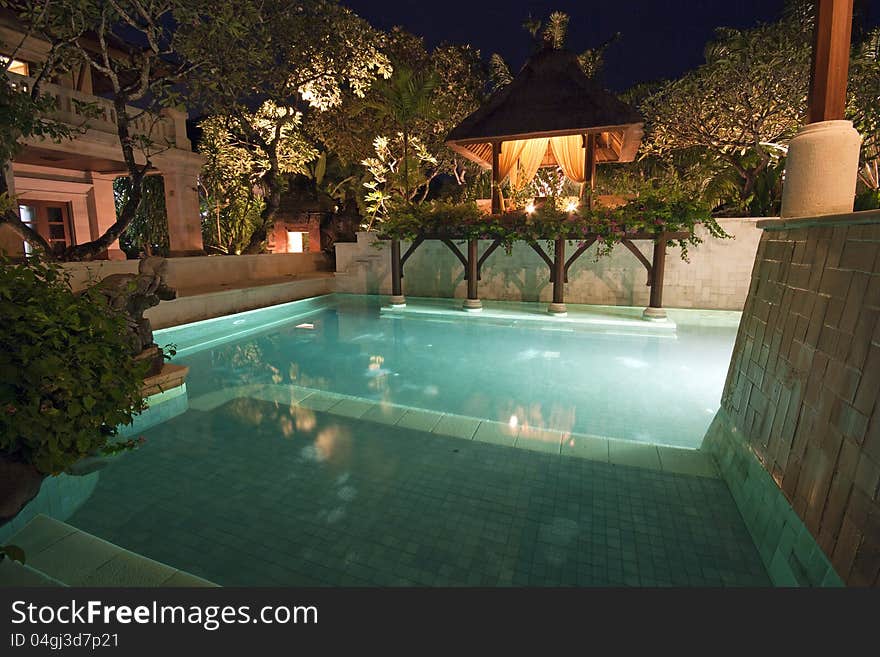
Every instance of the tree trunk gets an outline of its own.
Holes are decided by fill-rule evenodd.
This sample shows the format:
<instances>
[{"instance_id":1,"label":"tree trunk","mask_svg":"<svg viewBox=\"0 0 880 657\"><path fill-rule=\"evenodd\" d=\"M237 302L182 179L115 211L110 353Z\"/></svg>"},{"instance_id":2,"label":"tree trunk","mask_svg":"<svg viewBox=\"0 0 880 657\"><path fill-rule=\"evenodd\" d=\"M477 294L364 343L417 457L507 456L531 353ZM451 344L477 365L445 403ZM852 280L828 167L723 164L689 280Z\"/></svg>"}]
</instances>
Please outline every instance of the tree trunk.
<instances>
[{"instance_id":1,"label":"tree trunk","mask_svg":"<svg viewBox=\"0 0 880 657\"><path fill-rule=\"evenodd\" d=\"M38 494L45 476L32 465L8 460L0 456L0 526L10 521Z\"/></svg>"},{"instance_id":2,"label":"tree trunk","mask_svg":"<svg viewBox=\"0 0 880 657\"><path fill-rule=\"evenodd\" d=\"M95 240L82 244L69 247L62 254L62 259L73 261L86 261L95 259L104 253L112 243L116 241L134 219L143 197L145 172L150 168L149 160L142 166L138 165L135 158L133 140L131 136L125 98L114 98L117 133L122 149L124 159L129 171L130 193L124 206L115 223L110 226L105 233Z\"/></svg>"},{"instance_id":3,"label":"tree trunk","mask_svg":"<svg viewBox=\"0 0 880 657\"><path fill-rule=\"evenodd\" d=\"M242 252L246 254L256 254L265 252L268 231L281 204L282 187L280 177L272 164L263 181L266 190L265 205L260 215L260 224L251 236L248 244Z\"/></svg>"},{"instance_id":4,"label":"tree trunk","mask_svg":"<svg viewBox=\"0 0 880 657\"><path fill-rule=\"evenodd\" d=\"M42 251L47 257L52 258L53 254L50 246L48 242L32 228L23 222L14 208L10 208L0 219L0 225L8 225L22 240L27 242L33 247ZM0 196L10 193L6 177L3 173L12 163L7 163L0 172Z\"/></svg>"}]
</instances>

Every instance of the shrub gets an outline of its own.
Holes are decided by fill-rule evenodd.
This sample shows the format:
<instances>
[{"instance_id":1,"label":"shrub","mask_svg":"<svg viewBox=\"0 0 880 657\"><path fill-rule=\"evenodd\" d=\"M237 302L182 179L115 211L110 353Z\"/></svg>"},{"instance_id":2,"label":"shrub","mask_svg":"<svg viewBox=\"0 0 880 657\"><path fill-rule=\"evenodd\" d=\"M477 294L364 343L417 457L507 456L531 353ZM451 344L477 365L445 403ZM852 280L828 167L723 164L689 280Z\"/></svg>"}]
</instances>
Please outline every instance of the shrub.
<instances>
[{"instance_id":1,"label":"shrub","mask_svg":"<svg viewBox=\"0 0 880 657\"><path fill-rule=\"evenodd\" d=\"M98 294L73 292L66 274L58 266L32 261L22 265L0 259L0 432L0 458L15 462L31 464L42 474L57 474L87 455L118 450L112 443L118 425L130 423L135 415L146 408L141 389L145 367L135 361L129 353L126 324L122 317L110 309Z\"/></svg>"}]
</instances>

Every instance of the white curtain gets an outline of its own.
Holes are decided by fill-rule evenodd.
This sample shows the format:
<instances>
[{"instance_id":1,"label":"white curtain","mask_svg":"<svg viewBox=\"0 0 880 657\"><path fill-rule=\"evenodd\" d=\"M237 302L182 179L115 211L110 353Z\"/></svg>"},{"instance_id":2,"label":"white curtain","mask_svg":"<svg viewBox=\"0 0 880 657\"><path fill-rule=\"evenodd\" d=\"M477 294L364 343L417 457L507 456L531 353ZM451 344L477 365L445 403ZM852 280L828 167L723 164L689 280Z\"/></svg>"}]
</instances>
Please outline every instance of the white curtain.
<instances>
[{"instance_id":1,"label":"white curtain","mask_svg":"<svg viewBox=\"0 0 880 657\"><path fill-rule=\"evenodd\" d=\"M584 139L582 135L570 135L561 137L554 137L550 139L550 147L554 157L566 176L574 182L583 183L585 179L585 158Z\"/></svg>"},{"instance_id":2,"label":"white curtain","mask_svg":"<svg viewBox=\"0 0 880 657\"><path fill-rule=\"evenodd\" d=\"M513 188L519 190L527 186L534 178L538 169L543 161L547 150L549 138L536 138L526 140L519 157L518 171L515 184L512 183Z\"/></svg>"}]
</instances>

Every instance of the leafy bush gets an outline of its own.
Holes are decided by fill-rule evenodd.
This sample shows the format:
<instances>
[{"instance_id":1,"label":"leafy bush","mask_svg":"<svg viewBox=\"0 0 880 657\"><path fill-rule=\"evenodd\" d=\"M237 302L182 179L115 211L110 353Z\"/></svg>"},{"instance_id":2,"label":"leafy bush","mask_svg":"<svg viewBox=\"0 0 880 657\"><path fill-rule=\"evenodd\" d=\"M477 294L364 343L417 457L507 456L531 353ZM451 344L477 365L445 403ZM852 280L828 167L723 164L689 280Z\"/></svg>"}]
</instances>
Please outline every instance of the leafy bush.
<instances>
[{"instance_id":1,"label":"leafy bush","mask_svg":"<svg viewBox=\"0 0 880 657\"><path fill-rule=\"evenodd\" d=\"M140 391L146 369L131 357L126 337L127 331L123 318L109 308L98 294L72 292L66 275L58 266L34 262L15 264L0 259L0 438L0 459L33 464L43 474L57 474L87 455L106 450L115 451L110 439L117 434L117 425L132 423L133 416L147 408Z\"/></svg>"},{"instance_id":2,"label":"leafy bush","mask_svg":"<svg viewBox=\"0 0 880 657\"><path fill-rule=\"evenodd\" d=\"M382 237L413 240L420 235L429 234L452 239L500 239L507 251L516 240L531 241L563 239L579 242L596 236L600 254L608 254L615 244L636 233L652 236L667 233L685 234L683 239L671 240L682 249L682 258L687 259L688 245L698 245L702 240L696 233L696 227L702 224L713 237L730 238L711 215L707 207L693 200L686 194L668 190L654 192L650 189L620 207L567 210L561 198L547 197L546 202L529 214L521 210L495 215L483 214L475 203L455 204L436 202L394 208L380 230Z\"/></svg>"}]
</instances>

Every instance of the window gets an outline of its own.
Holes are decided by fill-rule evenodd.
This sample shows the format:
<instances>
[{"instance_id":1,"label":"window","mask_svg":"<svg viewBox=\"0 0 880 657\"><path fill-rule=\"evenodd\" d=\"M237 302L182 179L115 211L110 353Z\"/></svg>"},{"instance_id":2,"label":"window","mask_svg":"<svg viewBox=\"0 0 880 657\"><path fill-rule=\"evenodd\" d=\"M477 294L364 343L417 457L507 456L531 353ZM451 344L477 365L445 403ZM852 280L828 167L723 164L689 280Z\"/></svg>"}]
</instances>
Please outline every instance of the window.
<instances>
[{"instance_id":1,"label":"window","mask_svg":"<svg viewBox=\"0 0 880 657\"><path fill-rule=\"evenodd\" d=\"M58 246L65 247L73 244L73 236L70 224L70 216L68 204L36 201L28 201L26 205L19 205L19 211L22 222L37 231L53 248ZM33 252L29 245L25 244L25 253L29 255Z\"/></svg>"}]
</instances>

